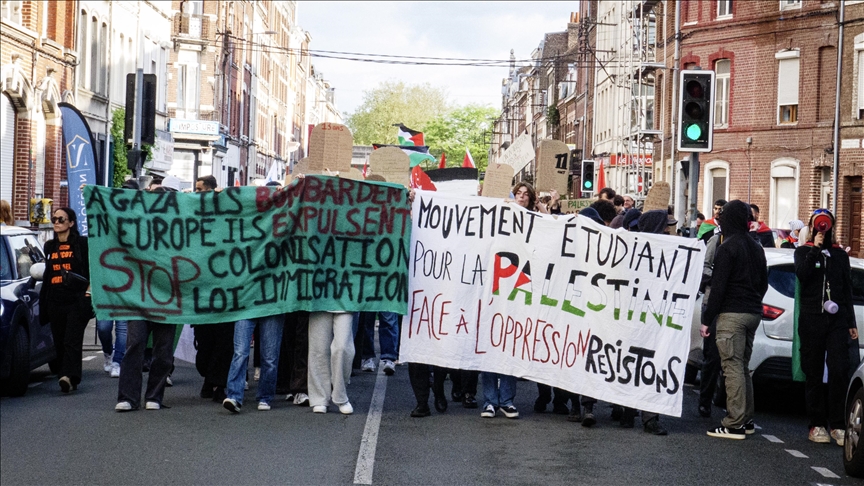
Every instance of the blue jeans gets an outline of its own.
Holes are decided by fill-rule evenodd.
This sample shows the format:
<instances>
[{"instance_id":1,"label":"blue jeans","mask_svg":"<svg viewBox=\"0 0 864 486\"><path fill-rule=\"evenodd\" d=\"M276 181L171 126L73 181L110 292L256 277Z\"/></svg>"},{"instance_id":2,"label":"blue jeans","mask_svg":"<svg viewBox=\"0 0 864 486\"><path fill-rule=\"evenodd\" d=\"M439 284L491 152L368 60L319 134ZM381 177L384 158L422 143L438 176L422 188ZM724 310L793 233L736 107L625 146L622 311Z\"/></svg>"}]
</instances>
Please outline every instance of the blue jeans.
<instances>
[{"instance_id":1,"label":"blue jeans","mask_svg":"<svg viewBox=\"0 0 864 486\"><path fill-rule=\"evenodd\" d=\"M128 321L124 320L97 320L96 324L98 336L102 346L103 353L110 354L113 352L113 362L118 364L122 363L126 348L127 332ZM116 341L112 344L112 327L116 335Z\"/></svg>"},{"instance_id":2,"label":"blue jeans","mask_svg":"<svg viewBox=\"0 0 864 486\"><path fill-rule=\"evenodd\" d=\"M251 320L241 320L236 323L234 329L234 351L229 373L226 393L227 397L235 400L242 405L244 393L249 356L251 338L256 325L259 327L261 341L255 344L261 348L261 371L257 389L256 401L271 403L275 394L278 364L285 317L284 314L280 314Z\"/></svg>"},{"instance_id":3,"label":"blue jeans","mask_svg":"<svg viewBox=\"0 0 864 486\"><path fill-rule=\"evenodd\" d=\"M481 374L484 399L484 408L490 404L497 408L513 406L513 401L515 397L517 381L516 377L483 371Z\"/></svg>"},{"instance_id":4,"label":"blue jeans","mask_svg":"<svg viewBox=\"0 0 864 486\"><path fill-rule=\"evenodd\" d=\"M399 328L399 315L392 312L377 312L379 320L379 328L378 328L380 351L380 359L394 361L398 359ZM372 312L361 312L359 324L364 333L361 359L375 358L374 343L375 321L376 313Z\"/></svg>"}]
</instances>

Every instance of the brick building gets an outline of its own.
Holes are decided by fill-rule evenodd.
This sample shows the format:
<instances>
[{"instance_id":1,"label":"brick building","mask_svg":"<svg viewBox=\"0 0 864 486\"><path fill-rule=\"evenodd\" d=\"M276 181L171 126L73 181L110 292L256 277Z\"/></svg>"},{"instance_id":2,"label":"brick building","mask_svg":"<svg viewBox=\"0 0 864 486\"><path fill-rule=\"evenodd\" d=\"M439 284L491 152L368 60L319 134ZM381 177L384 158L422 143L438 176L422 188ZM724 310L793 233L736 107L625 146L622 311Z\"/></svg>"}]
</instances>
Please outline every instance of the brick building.
<instances>
[{"instance_id":1,"label":"brick building","mask_svg":"<svg viewBox=\"0 0 864 486\"><path fill-rule=\"evenodd\" d=\"M64 161L59 102L73 99L74 67L78 58L75 48L75 1L42 2L34 1L3 1L0 13L0 116L0 197L10 202L16 224L29 225L28 210L30 199L42 197L52 199L54 207L67 205L67 192L60 184L66 177Z\"/></svg>"},{"instance_id":2,"label":"brick building","mask_svg":"<svg viewBox=\"0 0 864 486\"><path fill-rule=\"evenodd\" d=\"M669 0L655 7L658 20L658 59L666 64L665 74L677 75L677 70L698 67L716 71L713 152L700 155L698 208L708 215L714 199L741 199L759 205L762 219L772 228L787 228L791 219L807 220L812 209L831 206L831 191L838 38L838 3L815 0L785 0L780 2L680 1L680 59L675 66L674 53L676 2ZM853 82L845 83L841 98L843 138L850 140L841 145L838 217L838 236L844 245L852 245L856 255L861 256L860 239L861 206L851 207L855 186L860 202L861 172L861 140L864 136L864 123L860 122L856 84L858 68L855 39L864 50L864 27L853 23L847 27L843 76ZM672 83L668 82L658 89L658 125L663 127L663 140L667 146L674 145L672 114ZM659 178L672 176L681 186L686 182L680 162L689 154L658 154L665 163L654 175ZM848 2L850 14L861 16L859 2ZM681 218L682 204L676 204Z\"/></svg>"}]
</instances>

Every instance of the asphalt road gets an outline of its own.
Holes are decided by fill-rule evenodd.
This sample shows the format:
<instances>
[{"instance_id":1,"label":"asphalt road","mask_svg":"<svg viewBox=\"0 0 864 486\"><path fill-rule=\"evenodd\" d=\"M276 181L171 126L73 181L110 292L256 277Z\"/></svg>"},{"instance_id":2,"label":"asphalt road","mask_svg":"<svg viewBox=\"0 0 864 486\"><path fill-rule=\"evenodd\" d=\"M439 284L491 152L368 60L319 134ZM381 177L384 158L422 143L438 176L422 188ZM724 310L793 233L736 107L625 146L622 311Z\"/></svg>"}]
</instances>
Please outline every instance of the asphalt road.
<instances>
[{"instance_id":1,"label":"asphalt road","mask_svg":"<svg viewBox=\"0 0 864 486\"><path fill-rule=\"evenodd\" d=\"M73 484L147 485L178 484L242 485L283 484L326 485L355 484L355 475L371 472L371 484L392 485L518 484L775 485L862 485L864 480L847 477L843 471L841 447L808 442L801 387L757 387L757 433L744 441L709 438L704 432L719 421L723 410L715 408L712 420L696 415L696 395L691 387L685 389L683 418L662 417L669 436L650 436L638 428L621 430L610 418L608 404L598 404L598 424L591 429L565 420L565 416L533 413L532 406L537 394L534 383L519 381L516 403L521 415L519 420L479 418L479 410L467 410L453 403L446 413L416 420L408 415L415 404L404 365L391 377L358 371L348 388L355 413L345 417L332 408L325 416L280 400L270 412L258 412L254 405L255 382L251 382L243 412L232 416L218 404L197 397L202 382L193 365L179 361L165 399L168 410L115 413L117 382L101 370L101 352L88 346L82 384L76 392L63 396L46 367L35 372L26 397L0 399L0 484L68 485ZM377 379L383 413L369 414Z\"/></svg>"}]
</instances>

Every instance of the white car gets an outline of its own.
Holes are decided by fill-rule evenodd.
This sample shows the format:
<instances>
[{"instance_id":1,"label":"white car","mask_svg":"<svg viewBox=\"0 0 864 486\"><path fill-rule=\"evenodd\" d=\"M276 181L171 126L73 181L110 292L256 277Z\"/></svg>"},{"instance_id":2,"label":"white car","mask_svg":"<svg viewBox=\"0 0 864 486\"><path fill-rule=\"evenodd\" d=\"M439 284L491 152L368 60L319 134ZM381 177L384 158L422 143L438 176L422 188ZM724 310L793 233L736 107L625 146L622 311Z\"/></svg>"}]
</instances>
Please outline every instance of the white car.
<instances>
[{"instance_id":1,"label":"white car","mask_svg":"<svg viewBox=\"0 0 864 486\"><path fill-rule=\"evenodd\" d=\"M794 329L794 314L795 276L793 254L795 250L766 248L765 253L768 269L768 277L769 287L763 299L763 318L755 336L749 368L754 378L776 381L792 381L791 365L792 344ZM853 297L856 320L860 335L864 335L864 259L850 258L853 289ZM701 313L702 296L697 301L691 327L691 342L688 364L697 368L701 367L702 359L702 338L699 333ZM860 344L859 352L864 359L864 344ZM858 343L864 343L863 337Z\"/></svg>"}]
</instances>

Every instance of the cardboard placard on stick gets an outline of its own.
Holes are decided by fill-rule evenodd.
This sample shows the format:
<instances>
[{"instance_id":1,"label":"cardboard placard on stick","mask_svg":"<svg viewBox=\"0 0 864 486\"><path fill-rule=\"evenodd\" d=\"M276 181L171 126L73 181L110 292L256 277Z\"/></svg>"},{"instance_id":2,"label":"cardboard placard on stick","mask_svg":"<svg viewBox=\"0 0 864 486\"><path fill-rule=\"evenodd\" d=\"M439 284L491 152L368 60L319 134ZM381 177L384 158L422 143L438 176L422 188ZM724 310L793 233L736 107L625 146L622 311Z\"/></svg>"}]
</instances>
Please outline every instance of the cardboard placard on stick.
<instances>
[{"instance_id":1,"label":"cardboard placard on stick","mask_svg":"<svg viewBox=\"0 0 864 486\"><path fill-rule=\"evenodd\" d=\"M408 187L410 178L410 159L402 150L396 147L383 147L373 151L369 156L369 162L371 173L381 175L388 182L396 183Z\"/></svg>"},{"instance_id":2,"label":"cardboard placard on stick","mask_svg":"<svg viewBox=\"0 0 864 486\"><path fill-rule=\"evenodd\" d=\"M570 150L568 146L563 142L555 140L542 140L539 144L536 173L537 171L537 180L535 185L535 189L538 193L555 190L560 194L567 194L568 190L568 179Z\"/></svg>"},{"instance_id":3,"label":"cardboard placard on stick","mask_svg":"<svg viewBox=\"0 0 864 486\"><path fill-rule=\"evenodd\" d=\"M310 138L309 153L309 170L320 175L326 168L333 172L345 172L350 171L353 148L353 137L350 130L344 125L332 123L320 123L313 128Z\"/></svg>"},{"instance_id":4,"label":"cardboard placard on stick","mask_svg":"<svg viewBox=\"0 0 864 486\"><path fill-rule=\"evenodd\" d=\"M498 158L498 163L513 166L514 172L523 169L535 156L535 151L529 134L523 132Z\"/></svg>"},{"instance_id":5,"label":"cardboard placard on stick","mask_svg":"<svg viewBox=\"0 0 864 486\"><path fill-rule=\"evenodd\" d=\"M656 210L658 209L667 210L669 205L671 190L669 183L660 181L654 183L649 191L643 207L643 211Z\"/></svg>"},{"instance_id":6,"label":"cardboard placard on stick","mask_svg":"<svg viewBox=\"0 0 864 486\"><path fill-rule=\"evenodd\" d=\"M514 174L514 170L512 166L505 164L490 164L486 170L482 188L482 196L486 197L503 198L509 197L511 188L511 184Z\"/></svg>"}]
</instances>

